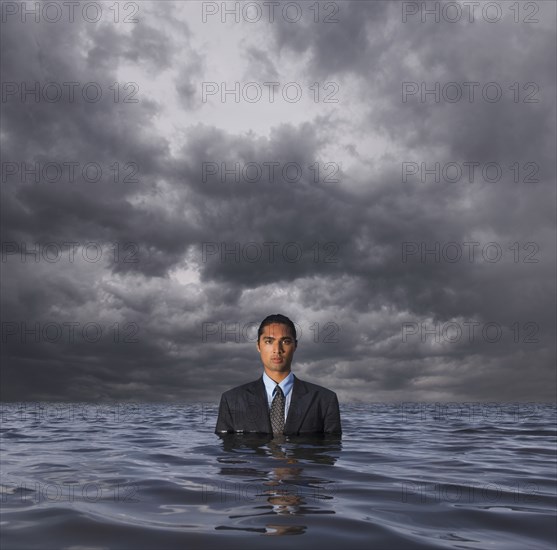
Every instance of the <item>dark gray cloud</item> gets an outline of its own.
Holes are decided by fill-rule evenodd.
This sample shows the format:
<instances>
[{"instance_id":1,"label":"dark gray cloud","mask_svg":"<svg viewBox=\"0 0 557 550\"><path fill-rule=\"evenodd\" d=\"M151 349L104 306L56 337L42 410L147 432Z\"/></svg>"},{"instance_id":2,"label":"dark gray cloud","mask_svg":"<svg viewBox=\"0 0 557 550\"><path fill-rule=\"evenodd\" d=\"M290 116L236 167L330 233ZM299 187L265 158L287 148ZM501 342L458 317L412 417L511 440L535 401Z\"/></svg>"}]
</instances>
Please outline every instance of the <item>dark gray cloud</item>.
<instances>
[{"instance_id":1,"label":"dark gray cloud","mask_svg":"<svg viewBox=\"0 0 557 550\"><path fill-rule=\"evenodd\" d=\"M338 23L289 22L279 17L270 25L201 23L199 12L166 2L164 11L142 2L138 25L9 22L2 25L2 81L16 84L51 83L96 83L103 91L101 100L22 101L17 94L2 102L2 163L19 171L2 181L2 320L3 326L2 399L125 400L215 400L223 389L258 376L260 368L252 330L269 312L291 315L302 331L294 369L301 377L336 389L342 400L552 400L555 396L555 28L548 24L555 7L543 2L539 24L515 24L509 11L500 23L402 20L400 2L338 2ZM337 82L340 104L306 112L296 104L267 105L268 132L248 131L232 118L243 106L201 102L201 82L217 80L231 65L243 81ZM402 100L403 83L431 86L479 82L474 101L421 100L419 91ZM420 180L421 173L403 178L403 163L447 166L477 163L473 181ZM505 95L494 103L481 98L483 85L495 81ZM92 162L104 171L98 183L84 180L80 170ZM51 177L65 163L77 164L76 181ZM21 177L21 166L52 165L50 172ZM481 172L491 162L504 172L498 182ZM38 258L20 253L23 246L40 251ZM267 176L270 163L278 167L272 180ZM227 50L210 49L221 39ZM282 168L301 169L298 178ZM38 322L39 342L30 331ZM523 103L529 92L538 102ZM316 182L315 162L322 172ZM223 164L230 172L221 179Z\"/></svg>"}]
</instances>

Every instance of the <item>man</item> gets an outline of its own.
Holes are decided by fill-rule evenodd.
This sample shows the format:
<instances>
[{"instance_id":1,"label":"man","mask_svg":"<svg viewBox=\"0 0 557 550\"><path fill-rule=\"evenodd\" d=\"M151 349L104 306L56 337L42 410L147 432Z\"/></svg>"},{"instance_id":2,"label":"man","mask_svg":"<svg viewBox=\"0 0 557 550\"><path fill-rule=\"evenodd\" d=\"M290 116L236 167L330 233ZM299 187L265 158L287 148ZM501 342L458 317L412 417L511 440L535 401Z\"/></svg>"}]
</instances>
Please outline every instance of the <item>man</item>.
<instances>
[{"instance_id":1,"label":"man","mask_svg":"<svg viewBox=\"0 0 557 550\"><path fill-rule=\"evenodd\" d=\"M287 317L276 313L265 318L258 329L257 348L260 354L264 369L262 377L254 381L229 390L222 395L215 433L228 433L243 432L292 435L314 433L341 433L341 426L338 400L335 393L323 387L300 380L291 373L291 364L297 345L295 324Z\"/></svg>"}]
</instances>

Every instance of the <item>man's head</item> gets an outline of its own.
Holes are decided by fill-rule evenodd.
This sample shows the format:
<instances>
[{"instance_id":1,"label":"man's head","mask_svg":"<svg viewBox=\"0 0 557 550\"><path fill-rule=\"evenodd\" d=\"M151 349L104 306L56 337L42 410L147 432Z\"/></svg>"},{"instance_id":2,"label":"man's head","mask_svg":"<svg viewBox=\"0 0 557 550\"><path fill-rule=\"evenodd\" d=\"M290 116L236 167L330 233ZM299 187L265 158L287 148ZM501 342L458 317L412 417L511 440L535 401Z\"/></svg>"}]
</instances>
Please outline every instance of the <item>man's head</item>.
<instances>
[{"instance_id":1,"label":"man's head","mask_svg":"<svg viewBox=\"0 0 557 550\"><path fill-rule=\"evenodd\" d=\"M263 320L258 330L257 348L260 353L262 362L266 372L271 378L284 378L290 371L294 352L297 346L296 331L294 324L288 317L280 314L275 314L267 317Z\"/></svg>"}]
</instances>

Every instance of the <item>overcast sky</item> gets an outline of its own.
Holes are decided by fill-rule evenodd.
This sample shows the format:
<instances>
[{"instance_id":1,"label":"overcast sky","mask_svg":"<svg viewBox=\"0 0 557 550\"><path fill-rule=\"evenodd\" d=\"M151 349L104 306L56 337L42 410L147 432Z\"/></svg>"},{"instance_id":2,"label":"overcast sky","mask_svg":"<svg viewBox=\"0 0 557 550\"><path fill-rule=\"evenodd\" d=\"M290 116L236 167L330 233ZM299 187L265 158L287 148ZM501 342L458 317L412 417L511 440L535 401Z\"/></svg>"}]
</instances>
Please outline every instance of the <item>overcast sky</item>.
<instances>
[{"instance_id":1,"label":"overcast sky","mask_svg":"<svg viewBox=\"0 0 557 550\"><path fill-rule=\"evenodd\" d=\"M301 378L334 389L342 401L553 401L555 397L555 232L556 18L554 2L428 2L424 13L421 2L336 1L332 2L111 2L71 8L57 1L33 14L35 2L3 2L1 27L2 263L2 341L1 396L2 400L129 401L216 401L222 392L262 374L253 333L266 314L283 313L295 321L300 333L292 371Z\"/></svg>"}]
</instances>

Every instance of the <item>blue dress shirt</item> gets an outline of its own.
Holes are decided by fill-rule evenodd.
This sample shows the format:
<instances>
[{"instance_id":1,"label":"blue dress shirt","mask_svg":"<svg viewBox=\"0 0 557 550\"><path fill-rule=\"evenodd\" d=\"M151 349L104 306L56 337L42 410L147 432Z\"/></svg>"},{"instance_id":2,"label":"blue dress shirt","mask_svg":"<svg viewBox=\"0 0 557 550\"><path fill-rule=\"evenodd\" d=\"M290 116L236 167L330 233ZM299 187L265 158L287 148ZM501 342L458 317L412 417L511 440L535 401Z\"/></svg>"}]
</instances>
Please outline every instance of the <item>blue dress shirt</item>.
<instances>
[{"instance_id":1,"label":"blue dress shirt","mask_svg":"<svg viewBox=\"0 0 557 550\"><path fill-rule=\"evenodd\" d=\"M285 422L287 417L292 395L292 390L294 382L294 377L291 371L288 376L279 384L285 396ZM274 391L277 385L277 383L273 380L264 372L263 375L263 380L265 387L267 395L269 411L274 397Z\"/></svg>"}]
</instances>

